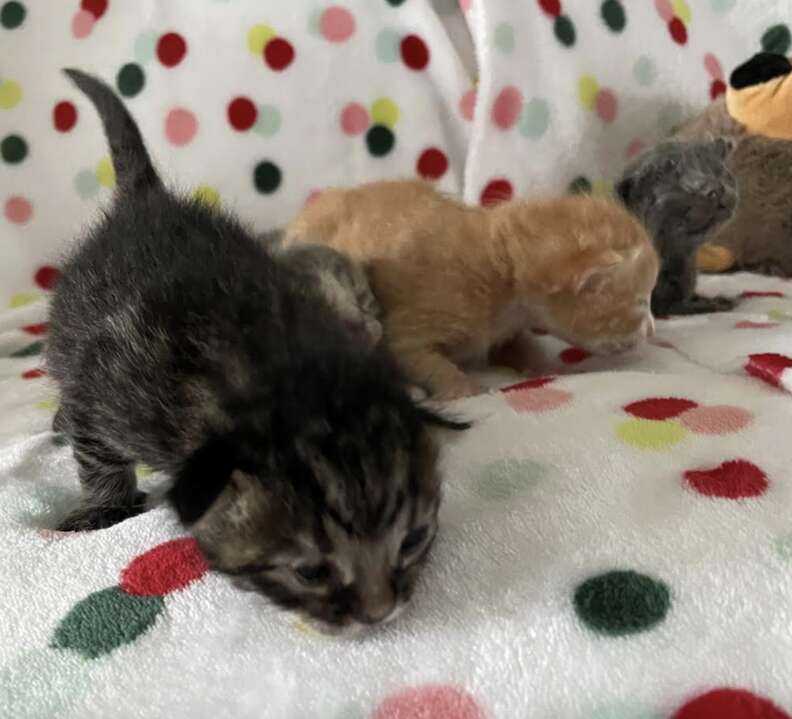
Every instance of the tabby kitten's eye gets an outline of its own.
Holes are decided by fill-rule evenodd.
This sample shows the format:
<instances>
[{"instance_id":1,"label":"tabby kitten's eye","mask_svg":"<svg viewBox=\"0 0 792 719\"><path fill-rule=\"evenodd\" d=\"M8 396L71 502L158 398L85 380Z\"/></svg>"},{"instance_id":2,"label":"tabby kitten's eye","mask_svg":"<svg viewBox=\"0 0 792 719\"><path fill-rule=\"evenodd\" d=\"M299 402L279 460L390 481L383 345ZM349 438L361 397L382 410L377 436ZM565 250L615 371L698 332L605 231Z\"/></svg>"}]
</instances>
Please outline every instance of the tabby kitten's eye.
<instances>
[{"instance_id":1,"label":"tabby kitten's eye","mask_svg":"<svg viewBox=\"0 0 792 719\"><path fill-rule=\"evenodd\" d=\"M416 550L423 542L425 540L428 533L428 527L424 526L412 530L408 533L401 544L400 553L403 556L407 556Z\"/></svg>"},{"instance_id":2,"label":"tabby kitten's eye","mask_svg":"<svg viewBox=\"0 0 792 719\"><path fill-rule=\"evenodd\" d=\"M325 563L321 563L314 565L302 565L294 570L299 579L304 583L308 585L316 585L326 580L330 574L329 566Z\"/></svg>"}]
</instances>

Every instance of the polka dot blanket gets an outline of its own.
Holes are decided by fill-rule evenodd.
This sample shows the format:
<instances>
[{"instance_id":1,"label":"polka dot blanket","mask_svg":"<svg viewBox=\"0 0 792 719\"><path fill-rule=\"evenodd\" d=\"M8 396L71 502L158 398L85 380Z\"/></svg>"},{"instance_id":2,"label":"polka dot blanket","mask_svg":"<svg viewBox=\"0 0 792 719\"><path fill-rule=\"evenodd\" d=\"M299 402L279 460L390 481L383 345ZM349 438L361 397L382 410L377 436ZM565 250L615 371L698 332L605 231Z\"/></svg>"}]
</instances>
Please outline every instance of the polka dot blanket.
<instances>
[{"instance_id":1,"label":"polka dot blanket","mask_svg":"<svg viewBox=\"0 0 792 719\"><path fill-rule=\"evenodd\" d=\"M171 513L163 507L99 532L64 535L47 529L77 495L76 468L62 437L50 431L57 398L40 358L47 337L46 296L57 283L59 250L109 199L115 179L94 111L56 71L65 64L83 67L109 79L130 104L163 174L186 191L233 208L260 230L280 224L323 186L389 176L423 176L473 202L569 186L603 192L627 156L721 91L730 67L757 48L789 49L792 2L737 0L622 2L475 0L461 4L412 0L348 0L280 3L251 0L64 0L58 3L0 0L0 254L0 377L0 608L0 716L18 719L152 716L251 719L775 719L792 717L792 450L785 439L792 417L792 282L744 274L702 279L701 292L739 298L731 313L661 321L652 343L633 356L600 358L537 334L533 374L526 378L495 370L483 377L492 391L453 406L475 426L447 443L441 465L446 487L439 539L411 608L393 624L353 641L324 637L211 572ZM477 92L471 88L471 51L482 71ZM162 479L139 467L144 488Z\"/></svg>"}]
</instances>

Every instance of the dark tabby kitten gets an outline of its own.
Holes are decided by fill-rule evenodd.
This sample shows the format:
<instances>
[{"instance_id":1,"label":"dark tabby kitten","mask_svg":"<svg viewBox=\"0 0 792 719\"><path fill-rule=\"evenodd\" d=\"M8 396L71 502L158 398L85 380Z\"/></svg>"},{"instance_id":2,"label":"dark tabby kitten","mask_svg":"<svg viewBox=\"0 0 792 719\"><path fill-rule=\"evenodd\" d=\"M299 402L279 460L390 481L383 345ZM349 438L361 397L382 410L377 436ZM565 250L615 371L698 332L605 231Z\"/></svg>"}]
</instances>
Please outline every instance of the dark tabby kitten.
<instances>
[{"instance_id":1,"label":"dark tabby kitten","mask_svg":"<svg viewBox=\"0 0 792 719\"><path fill-rule=\"evenodd\" d=\"M304 273L273 257L273 253L230 216L176 196L164 188L151 163L136 124L112 90L100 80L75 70L65 72L94 103L103 121L117 175L118 192L114 204L67 260L51 306L47 364L62 393L56 426L67 434L78 464L85 502L60 525L65 530L107 527L143 510L144 498L136 487L133 465L141 461L173 478L168 499L216 569L245 579L279 605L300 611L328 630L386 621L407 601L436 532L440 490L435 447L427 426L462 427L415 405L383 349L361 350L322 293L307 291Z\"/></svg>"},{"instance_id":2,"label":"dark tabby kitten","mask_svg":"<svg viewBox=\"0 0 792 719\"><path fill-rule=\"evenodd\" d=\"M719 139L711 142L663 142L640 156L628 166L616 188L618 194L630 210L643 221L652 236L661 261L661 269L652 298L652 311L659 316L694 314L730 310L735 301L724 297L707 298L696 295L696 251L724 223L732 217L737 203L737 184L724 163L733 147L727 140Z\"/></svg>"}]
</instances>

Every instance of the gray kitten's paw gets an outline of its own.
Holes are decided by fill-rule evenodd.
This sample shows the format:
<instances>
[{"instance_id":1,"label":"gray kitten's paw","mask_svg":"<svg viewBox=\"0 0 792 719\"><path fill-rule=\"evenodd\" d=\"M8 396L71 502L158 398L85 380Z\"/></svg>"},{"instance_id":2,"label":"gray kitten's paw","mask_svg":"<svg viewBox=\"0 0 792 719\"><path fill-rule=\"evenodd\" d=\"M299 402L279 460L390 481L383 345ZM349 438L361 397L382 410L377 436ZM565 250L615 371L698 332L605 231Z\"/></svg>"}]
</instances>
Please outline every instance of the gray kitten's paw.
<instances>
[{"instance_id":1,"label":"gray kitten's paw","mask_svg":"<svg viewBox=\"0 0 792 719\"><path fill-rule=\"evenodd\" d=\"M57 525L56 530L61 532L84 531L90 531L107 528L146 511L146 493L137 491L133 505L121 507L106 507L91 505L84 505L74 510Z\"/></svg>"}]
</instances>

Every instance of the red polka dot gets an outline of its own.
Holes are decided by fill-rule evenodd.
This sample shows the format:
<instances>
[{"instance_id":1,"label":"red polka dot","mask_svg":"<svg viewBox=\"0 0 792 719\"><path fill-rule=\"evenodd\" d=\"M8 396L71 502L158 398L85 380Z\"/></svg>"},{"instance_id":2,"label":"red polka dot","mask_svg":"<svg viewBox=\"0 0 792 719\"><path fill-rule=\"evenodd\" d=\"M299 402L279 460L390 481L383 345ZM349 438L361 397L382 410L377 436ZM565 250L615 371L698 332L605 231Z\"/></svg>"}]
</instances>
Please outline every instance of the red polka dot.
<instances>
[{"instance_id":1,"label":"red polka dot","mask_svg":"<svg viewBox=\"0 0 792 719\"><path fill-rule=\"evenodd\" d=\"M41 323L37 324L33 324L25 326L21 328L23 331L33 335L42 335L47 333L48 329L48 323Z\"/></svg>"},{"instance_id":2,"label":"red polka dot","mask_svg":"<svg viewBox=\"0 0 792 719\"><path fill-rule=\"evenodd\" d=\"M559 356L562 362L569 364L576 364L582 362L591 356L590 353L580 348L575 347L571 347L562 351Z\"/></svg>"},{"instance_id":3,"label":"red polka dot","mask_svg":"<svg viewBox=\"0 0 792 719\"><path fill-rule=\"evenodd\" d=\"M677 17L673 17L668 24L668 28L672 38L675 42L681 45L687 43L687 30L685 25L681 19Z\"/></svg>"},{"instance_id":4,"label":"red polka dot","mask_svg":"<svg viewBox=\"0 0 792 719\"><path fill-rule=\"evenodd\" d=\"M90 13L97 20L101 18L107 10L108 4L108 0L82 0L81 5L82 9Z\"/></svg>"},{"instance_id":5,"label":"red polka dot","mask_svg":"<svg viewBox=\"0 0 792 719\"><path fill-rule=\"evenodd\" d=\"M476 99L476 89L474 88L467 91L462 97L459 103L459 109L460 113L465 120L472 121L474 114Z\"/></svg>"},{"instance_id":6,"label":"red polka dot","mask_svg":"<svg viewBox=\"0 0 792 719\"><path fill-rule=\"evenodd\" d=\"M533 378L502 388L501 392L506 393L519 390L541 388L555 380L554 376Z\"/></svg>"},{"instance_id":7,"label":"red polka dot","mask_svg":"<svg viewBox=\"0 0 792 719\"><path fill-rule=\"evenodd\" d=\"M410 34L403 38L400 45L401 56L404 63L412 70L423 70L429 62L430 55L429 50L424 41L418 35Z\"/></svg>"},{"instance_id":8,"label":"red polka dot","mask_svg":"<svg viewBox=\"0 0 792 719\"><path fill-rule=\"evenodd\" d=\"M365 107L357 103L350 103L343 108L341 115L341 124L342 130L346 135L353 136L357 135L365 131L369 127L370 119L368 112Z\"/></svg>"},{"instance_id":9,"label":"red polka dot","mask_svg":"<svg viewBox=\"0 0 792 719\"><path fill-rule=\"evenodd\" d=\"M355 21L354 17L347 9L337 6L330 6L322 14L320 18L320 31L324 38L331 42L343 42L353 35L355 30Z\"/></svg>"},{"instance_id":10,"label":"red polka dot","mask_svg":"<svg viewBox=\"0 0 792 719\"><path fill-rule=\"evenodd\" d=\"M741 297L746 299L751 298L772 297L777 298L781 298L785 297L784 293L779 291L744 291L741 295Z\"/></svg>"},{"instance_id":11,"label":"red polka dot","mask_svg":"<svg viewBox=\"0 0 792 719\"><path fill-rule=\"evenodd\" d=\"M769 483L764 472L752 463L746 460L739 459L725 462L717 467L703 470L689 470L684 473L684 477L688 484L697 492L705 496L732 499L748 498L759 496L766 491Z\"/></svg>"},{"instance_id":12,"label":"red polka dot","mask_svg":"<svg viewBox=\"0 0 792 719\"><path fill-rule=\"evenodd\" d=\"M22 378L28 380L32 379L36 379L42 377L46 374L44 370L36 368L34 369L28 370L22 373Z\"/></svg>"},{"instance_id":13,"label":"red polka dot","mask_svg":"<svg viewBox=\"0 0 792 719\"><path fill-rule=\"evenodd\" d=\"M157 55L161 63L167 67L173 67L179 64L183 59L187 51L187 45L185 39L179 34L174 32L170 32L160 36L156 49Z\"/></svg>"},{"instance_id":14,"label":"red polka dot","mask_svg":"<svg viewBox=\"0 0 792 719\"><path fill-rule=\"evenodd\" d=\"M165 122L165 134L168 140L173 144L177 146L182 146L188 144L193 138L197 132L198 126L197 120L191 111L183 108L174 108L167 114Z\"/></svg>"},{"instance_id":15,"label":"red polka dot","mask_svg":"<svg viewBox=\"0 0 792 719\"><path fill-rule=\"evenodd\" d=\"M513 195L513 188L510 182L504 178L497 178L490 181L483 189L480 196L480 204L486 207L492 206L504 201L510 200Z\"/></svg>"},{"instance_id":16,"label":"red polka dot","mask_svg":"<svg viewBox=\"0 0 792 719\"><path fill-rule=\"evenodd\" d=\"M775 386L781 386L781 379L784 372L792 366L792 359L786 356L774 353L765 353L761 354L753 354L749 356L749 360L745 367L747 373Z\"/></svg>"},{"instance_id":17,"label":"red polka dot","mask_svg":"<svg viewBox=\"0 0 792 719\"><path fill-rule=\"evenodd\" d=\"M53 290L60 276L60 272L57 268L49 266L43 266L37 270L34 276L35 283L41 288L45 290Z\"/></svg>"},{"instance_id":18,"label":"red polka dot","mask_svg":"<svg viewBox=\"0 0 792 719\"><path fill-rule=\"evenodd\" d=\"M252 101L245 97L237 97L229 103L227 110L228 119L233 128L239 131L243 131L247 130L255 124L258 112L256 107Z\"/></svg>"},{"instance_id":19,"label":"red polka dot","mask_svg":"<svg viewBox=\"0 0 792 719\"><path fill-rule=\"evenodd\" d=\"M597 94L595 104L597 115L605 122L609 123L614 121L617 115L618 109L618 102L614 92L608 89L603 89Z\"/></svg>"},{"instance_id":20,"label":"red polka dot","mask_svg":"<svg viewBox=\"0 0 792 719\"><path fill-rule=\"evenodd\" d=\"M422 152L418 159L416 168L419 175L425 179L435 180L443 176L448 168L448 160L445 154L440 150L436 148L428 148Z\"/></svg>"},{"instance_id":21,"label":"red polka dot","mask_svg":"<svg viewBox=\"0 0 792 719\"><path fill-rule=\"evenodd\" d=\"M141 596L164 595L180 589L201 578L208 570L208 566L194 538L182 538L163 543L136 557L132 561L121 573L120 586L125 593Z\"/></svg>"},{"instance_id":22,"label":"red polka dot","mask_svg":"<svg viewBox=\"0 0 792 719\"><path fill-rule=\"evenodd\" d=\"M446 686L429 685L424 687L406 689L387 698L380 704L372 715L372 719L485 719L486 715L470 694L459 688Z\"/></svg>"},{"instance_id":23,"label":"red polka dot","mask_svg":"<svg viewBox=\"0 0 792 719\"><path fill-rule=\"evenodd\" d=\"M626 150L626 157L630 159L636 156L643 150L645 146L643 142L639 139L634 139L636 140L631 141Z\"/></svg>"},{"instance_id":24,"label":"red polka dot","mask_svg":"<svg viewBox=\"0 0 792 719\"><path fill-rule=\"evenodd\" d=\"M697 403L687 399L671 397L663 398L649 398L631 403L623 407L624 411L638 418L650 420L667 420L678 416L684 412L698 407Z\"/></svg>"},{"instance_id":25,"label":"red polka dot","mask_svg":"<svg viewBox=\"0 0 792 719\"><path fill-rule=\"evenodd\" d=\"M721 80L716 80L712 82L710 89L710 96L711 100L714 100L725 93L727 89L725 82Z\"/></svg>"},{"instance_id":26,"label":"red polka dot","mask_svg":"<svg viewBox=\"0 0 792 719\"><path fill-rule=\"evenodd\" d=\"M553 17L557 17L561 12L561 4L560 0L538 0L539 5L544 12Z\"/></svg>"},{"instance_id":27,"label":"red polka dot","mask_svg":"<svg viewBox=\"0 0 792 719\"><path fill-rule=\"evenodd\" d=\"M12 196L6 202L4 208L5 217L11 222L17 224L25 224L30 221L33 213L33 209L31 204L26 198L19 196Z\"/></svg>"},{"instance_id":28,"label":"red polka dot","mask_svg":"<svg viewBox=\"0 0 792 719\"><path fill-rule=\"evenodd\" d=\"M699 696L688 702L674 713L672 719L791 719L789 714L780 709L770 701L745 690L729 688L719 688Z\"/></svg>"},{"instance_id":29,"label":"red polka dot","mask_svg":"<svg viewBox=\"0 0 792 719\"><path fill-rule=\"evenodd\" d=\"M68 101L61 101L54 106L53 113L53 123L56 130L60 132L67 132L73 128L77 120L77 111L74 105Z\"/></svg>"},{"instance_id":30,"label":"red polka dot","mask_svg":"<svg viewBox=\"0 0 792 719\"><path fill-rule=\"evenodd\" d=\"M270 68L276 71L281 71L288 67L294 59L295 55L294 49L290 42L283 38L277 37L272 39L265 45L264 52L264 60Z\"/></svg>"},{"instance_id":31,"label":"red polka dot","mask_svg":"<svg viewBox=\"0 0 792 719\"><path fill-rule=\"evenodd\" d=\"M503 130L511 128L516 122L521 112L523 101L522 95L519 89L513 86L505 86L498 94L493 104L492 111L492 120L496 126Z\"/></svg>"}]
</instances>

